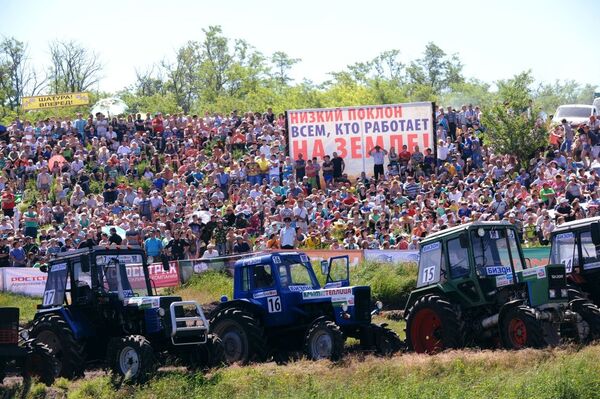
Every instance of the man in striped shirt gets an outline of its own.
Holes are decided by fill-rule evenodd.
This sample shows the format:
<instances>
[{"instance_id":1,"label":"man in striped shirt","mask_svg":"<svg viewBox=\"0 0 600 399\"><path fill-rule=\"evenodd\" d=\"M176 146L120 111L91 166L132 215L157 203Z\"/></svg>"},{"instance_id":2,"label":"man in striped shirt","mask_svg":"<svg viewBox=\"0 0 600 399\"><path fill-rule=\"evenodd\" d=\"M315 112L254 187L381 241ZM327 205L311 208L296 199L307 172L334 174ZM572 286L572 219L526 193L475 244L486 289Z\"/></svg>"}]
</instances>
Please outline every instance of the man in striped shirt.
<instances>
[{"instance_id":1,"label":"man in striped shirt","mask_svg":"<svg viewBox=\"0 0 600 399\"><path fill-rule=\"evenodd\" d=\"M414 177L408 175L407 180L404 184L404 190L405 194L409 199L414 200L419 192L420 188L419 184L415 182Z\"/></svg>"}]
</instances>

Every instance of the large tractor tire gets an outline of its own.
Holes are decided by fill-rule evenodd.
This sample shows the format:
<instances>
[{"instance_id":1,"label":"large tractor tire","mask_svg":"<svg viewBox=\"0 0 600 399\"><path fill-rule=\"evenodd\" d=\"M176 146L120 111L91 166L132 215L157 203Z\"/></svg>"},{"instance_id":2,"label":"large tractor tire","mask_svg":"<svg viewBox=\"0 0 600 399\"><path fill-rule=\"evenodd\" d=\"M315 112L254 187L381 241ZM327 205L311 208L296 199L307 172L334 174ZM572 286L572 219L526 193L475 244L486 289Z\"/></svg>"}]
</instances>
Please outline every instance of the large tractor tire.
<instances>
[{"instance_id":1,"label":"large tractor tire","mask_svg":"<svg viewBox=\"0 0 600 399\"><path fill-rule=\"evenodd\" d=\"M361 348L367 350L375 350L375 353L380 356L390 356L404 348L404 344L397 334L395 332L388 328L386 323L378 325L376 324L371 324L363 333L361 336Z\"/></svg>"},{"instance_id":2,"label":"large tractor tire","mask_svg":"<svg viewBox=\"0 0 600 399\"><path fill-rule=\"evenodd\" d=\"M589 329L589 333L584 342L587 342L600 339L600 308L592 303L577 300L572 302L572 310L578 313L588 325Z\"/></svg>"},{"instance_id":3,"label":"large tractor tire","mask_svg":"<svg viewBox=\"0 0 600 399\"><path fill-rule=\"evenodd\" d=\"M54 382L60 368L59 363L48 346L34 340L29 340L25 342L26 354L23 372L23 376L25 379L36 378L41 382L50 387Z\"/></svg>"},{"instance_id":4,"label":"large tractor tire","mask_svg":"<svg viewBox=\"0 0 600 399\"><path fill-rule=\"evenodd\" d=\"M502 318L500 322L500 335L503 345L508 349L520 349L528 347L533 348L541 348L549 345L544 337L544 327L541 321L537 320L533 309L526 306L516 306L509 310Z\"/></svg>"},{"instance_id":5,"label":"large tractor tire","mask_svg":"<svg viewBox=\"0 0 600 399\"><path fill-rule=\"evenodd\" d=\"M247 364L252 361L264 361L266 357L266 340L264 336L264 331L259 322L253 314L244 310L237 308L230 308L219 311L210 321L211 332L219 337L224 348L224 353L225 361L230 364L234 363Z\"/></svg>"},{"instance_id":6,"label":"large tractor tire","mask_svg":"<svg viewBox=\"0 0 600 399\"><path fill-rule=\"evenodd\" d=\"M59 364L58 376L70 379L75 379L83 376L85 368L85 354L83 344L75 339L73 332L63 318L55 314L45 315L34 321L29 337L40 343L47 345Z\"/></svg>"},{"instance_id":7,"label":"large tractor tire","mask_svg":"<svg viewBox=\"0 0 600 399\"><path fill-rule=\"evenodd\" d=\"M157 369L157 361L154 354L154 351L150 343L145 337L138 335L132 335L114 339L109 342L107 353L107 362L113 373L124 381L131 383L141 383L146 382L149 378Z\"/></svg>"},{"instance_id":8,"label":"large tractor tire","mask_svg":"<svg viewBox=\"0 0 600 399\"><path fill-rule=\"evenodd\" d=\"M202 370L204 371L212 368L219 367L225 364L225 356L223 343L217 335L209 334L206 343L202 345L198 345L190 348L188 367L191 370Z\"/></svg>"},{"instance_id":9,"label":"large tractor tire","mask_svg":"<svg viewBox=\"0 0 600 399\"><path fill-rule=\"evenodd\" d=\"M406 333L408 349L415 352L432 354L440 352L447 349L456 349L464 347L464 324L459 314L448 301L436 295L426 295L416 301L412 307L410 308L406 317Z\"/></svg>"},{"instance_id":10,"label":"large tractor tire","mask_svg":"<svg viewBox=\"0 0 600 399\"><path fill-rule=\"evenodd\" d=\"M308 330L305 339L305 353L309 359L314 360L329 359L333 361L339 360L343 355L345 340L342 332L338 325L331 321L327 320L321 320L315 322Z\"/></svg>"}]
</instances>

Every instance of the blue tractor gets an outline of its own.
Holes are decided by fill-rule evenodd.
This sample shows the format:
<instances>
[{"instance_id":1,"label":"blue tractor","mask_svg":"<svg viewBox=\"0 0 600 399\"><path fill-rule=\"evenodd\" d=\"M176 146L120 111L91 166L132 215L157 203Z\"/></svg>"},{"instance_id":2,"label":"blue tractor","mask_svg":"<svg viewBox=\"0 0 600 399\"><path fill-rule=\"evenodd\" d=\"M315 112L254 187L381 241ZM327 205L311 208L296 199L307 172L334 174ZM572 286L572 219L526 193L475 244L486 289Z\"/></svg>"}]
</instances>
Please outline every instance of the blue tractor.
<instances>
[{"instance_id":1,"label":"blue tractor","mask_svg":"<svg viewBox=\"0 0 600 399\"><path fill-rule=\"evenodd\" d=\"M48 346L60 363L59 375L71 379L82 376L86 366L94 363L109 367L117 377L134 382L144 381L164 361L174 358L192 368L207 368L222 362L223 350L220 340L209 333L209 324L200 306L195 301L184 301L178 296L158 296L153 288L145 253L140 247L114 246L96 247L77 250L60 254L50 261L47 270L48 276L42 303L38 308L29 336ZM169 269L168 261L157 267Z\"/></svg>"},{"instance_id":2,"label":"blue tractor","mask_svg":"<svg viewBox=\"0 0 600 399\"><path fill-rule=\"evenodd\" d=\"M284 359L290 354L302 352L309 358L315 360L326 358L337 360L343 355L345 339L351 337L358 339L362 348L384 355L389 355L401 349L402 343L396 333L382 325L373 324L371 318L382 306L380 301L372 311L370 286L349 286L349 257L335 257L321 263L322 272L326 277L326 284L322 287L317 279L308 256L298 252L277 252L254 256L238 260L234 266L234 299L223 297L220 304L210 313L211 331L222 339L226 362L245 364L252 361L263 361L269 358Z\"/></svg>"}]
</instances>

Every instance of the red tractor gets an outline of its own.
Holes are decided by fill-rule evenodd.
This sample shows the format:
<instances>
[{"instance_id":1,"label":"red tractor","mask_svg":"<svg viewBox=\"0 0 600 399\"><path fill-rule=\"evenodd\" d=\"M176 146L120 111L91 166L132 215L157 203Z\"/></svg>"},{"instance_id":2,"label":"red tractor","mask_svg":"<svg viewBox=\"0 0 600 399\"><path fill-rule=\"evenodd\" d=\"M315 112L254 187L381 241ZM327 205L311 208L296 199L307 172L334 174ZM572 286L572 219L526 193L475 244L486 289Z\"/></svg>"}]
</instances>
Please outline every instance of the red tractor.
<instances>
[{"instance_id":1,"label":"red tractor","mask_svg":"<svg viewBox=\"0 0 600 399\"><path fill-rule=\"evenodd\" d=\"M22 375L26 381L33 377L37 378L41 382L49 386L53 384L59 369L57 360L52 355L48 347L41 343L31 339L24 340L19 334L19 308L0 308L0 384L2 384L5 377L9 374L15 374Z\"/></svg>"}]
</instances>

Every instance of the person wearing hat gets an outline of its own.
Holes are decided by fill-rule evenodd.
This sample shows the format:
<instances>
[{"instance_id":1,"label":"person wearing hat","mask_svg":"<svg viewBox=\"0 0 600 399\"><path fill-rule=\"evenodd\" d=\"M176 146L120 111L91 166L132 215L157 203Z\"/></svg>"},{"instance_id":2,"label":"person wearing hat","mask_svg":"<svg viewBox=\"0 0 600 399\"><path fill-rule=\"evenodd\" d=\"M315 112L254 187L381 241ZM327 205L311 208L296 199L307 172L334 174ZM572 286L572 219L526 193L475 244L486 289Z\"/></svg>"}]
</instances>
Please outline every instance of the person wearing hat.
<instances>
[{"instance_id":1,"label":"person wearing hat","mask_svg":"<svg viewBox=\"0 0 600 399\"><path fill-rule=\"evenodd\" d=\"M233 248L233 252L238 254L251 252L251 248L249 244L245 238L241 235L237 235L236 237L236 241Z\"/></svg>"},{"instance_id":2,"label":"person wearing hat","mask_svg":"<svg viewBox=\"0 0 600 399\"><path fill-rule=\"evenodd\" d=\"M215 249L215 244L211 242L207 245L206 251L203 254L201 258L202 259L206 259L215 258L219 256L219 252Z\"/></svg>"},{"instance_id":3,"label":"person wearing hat","mask_svg":"<svg viewBox=\"0 0 600 399\"><path fill-rule=\"evenodd\" d=\"M556 194L555 190L552 188L549 182L545 182L542 184L542 188L540 191L540 197L541 201L545 203L548 207L550 207L554 206Z\"/></svg>"}]
</instances>

